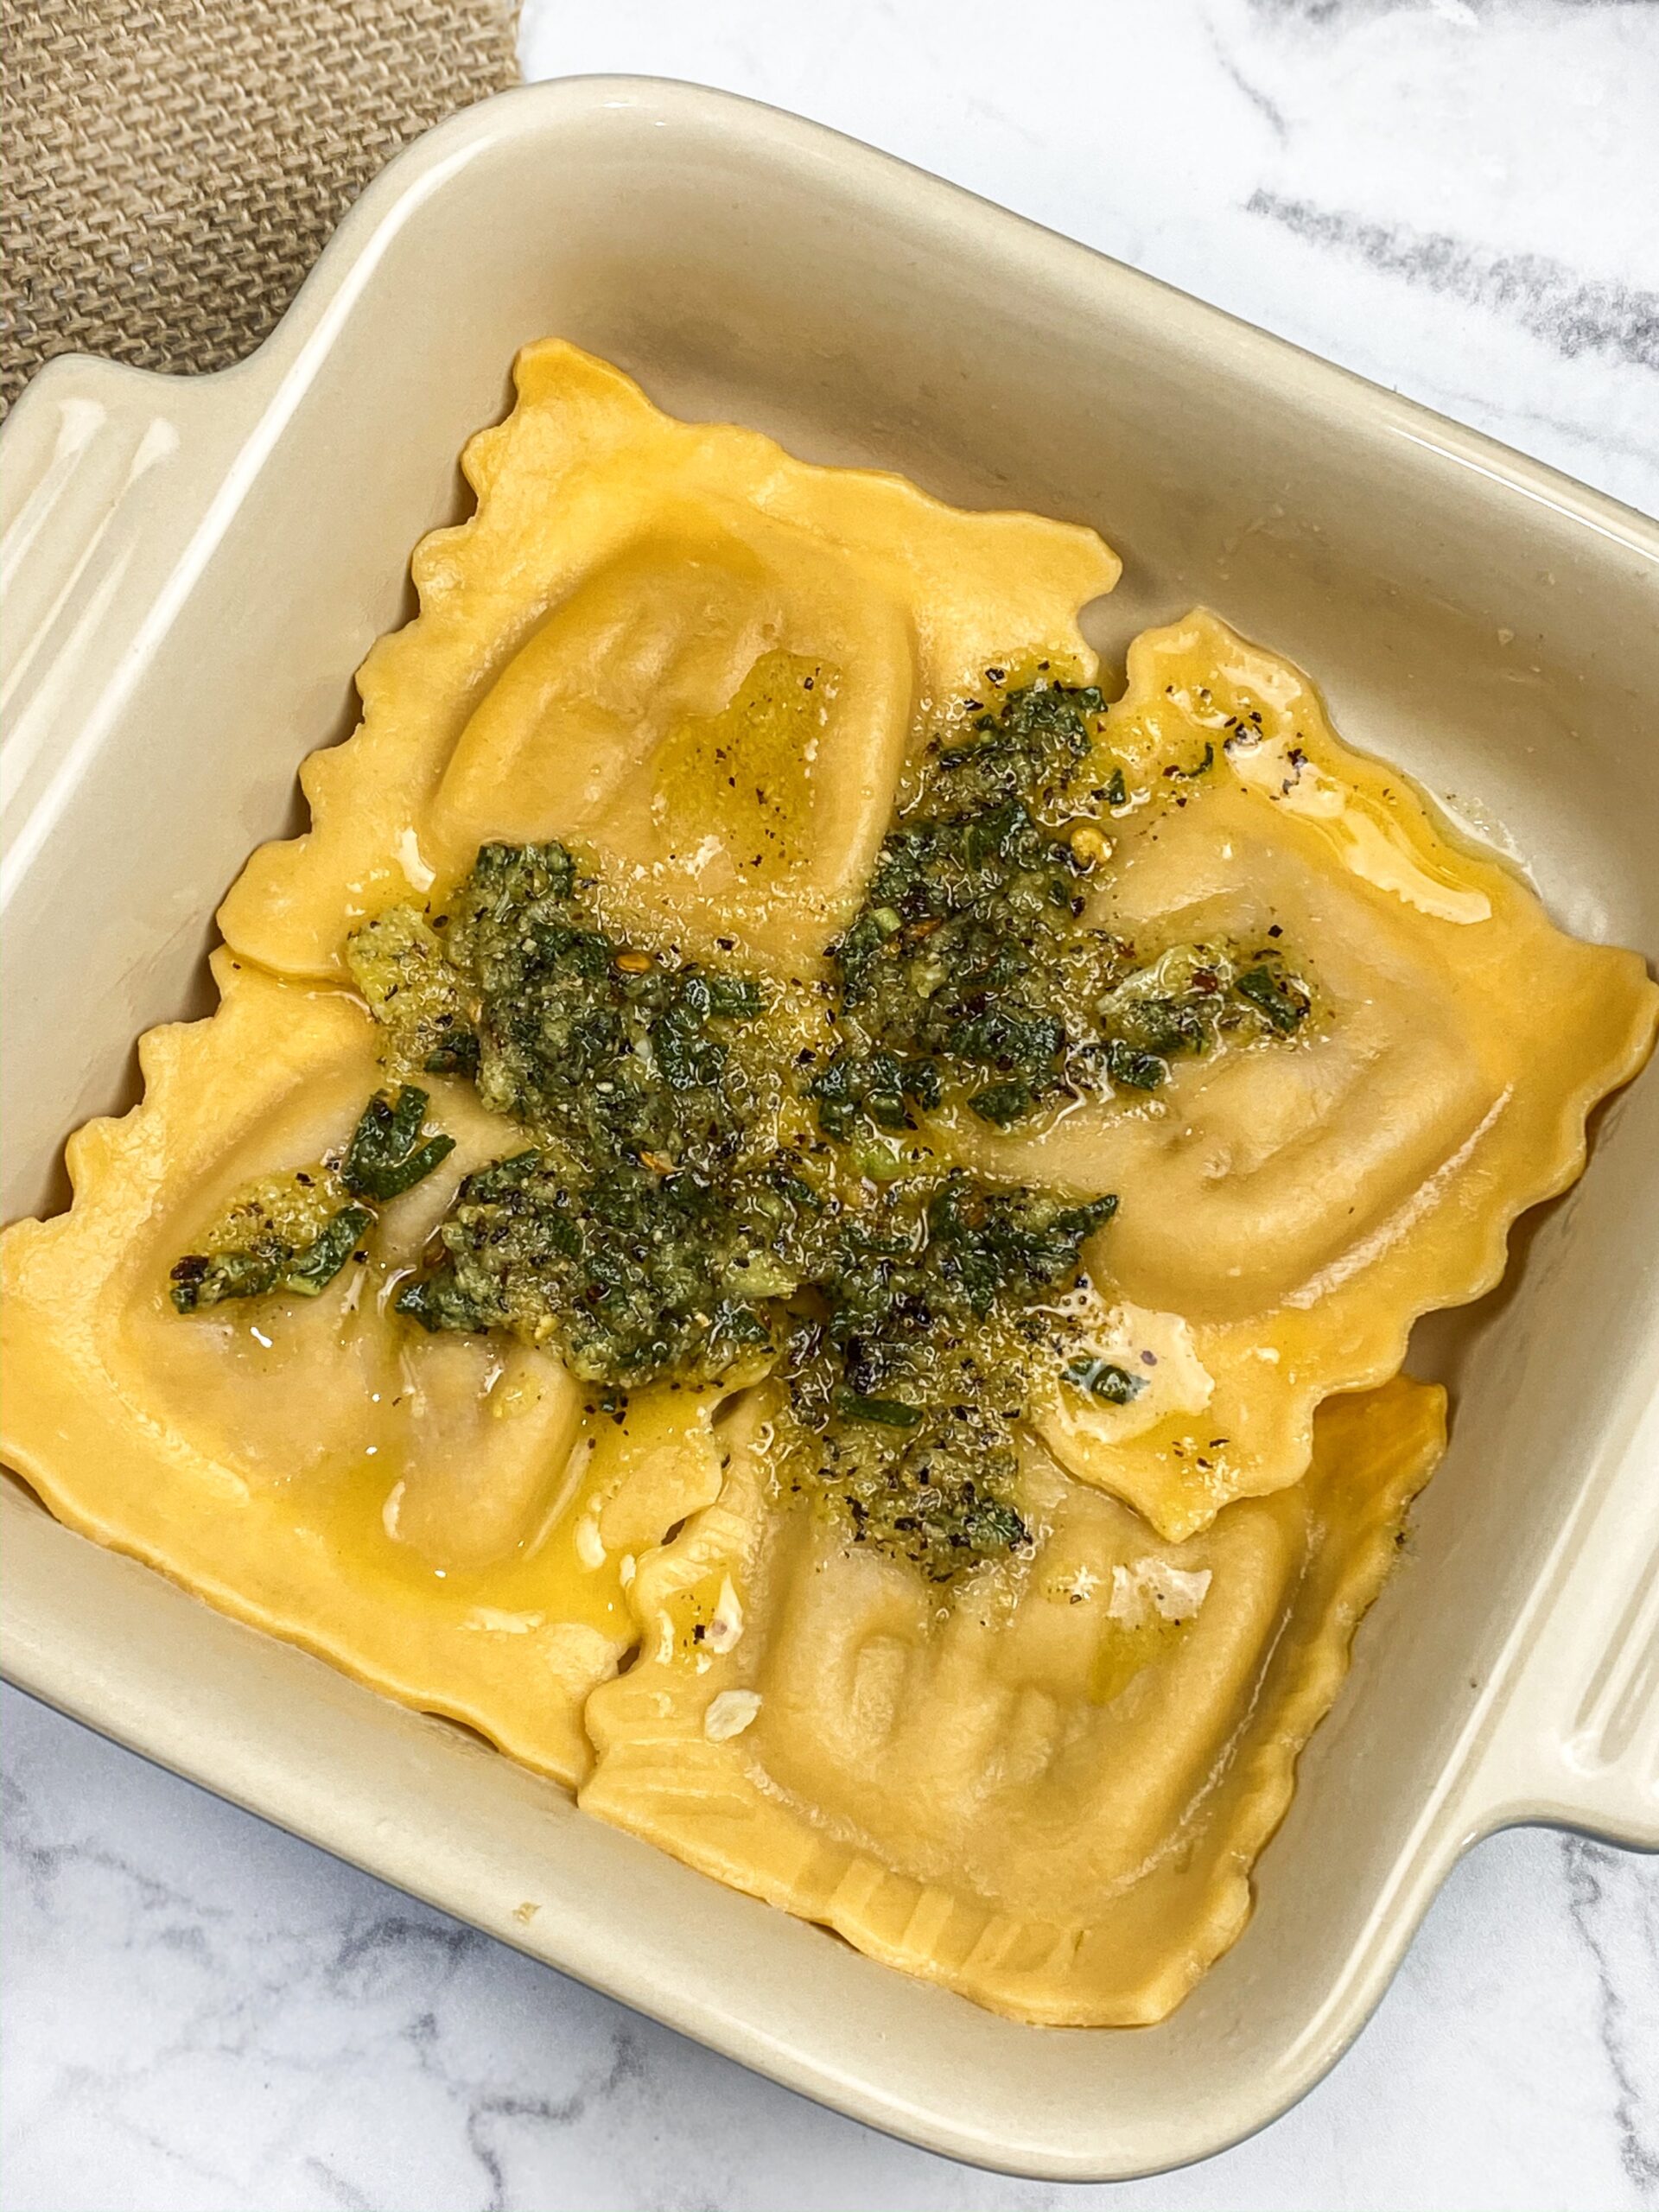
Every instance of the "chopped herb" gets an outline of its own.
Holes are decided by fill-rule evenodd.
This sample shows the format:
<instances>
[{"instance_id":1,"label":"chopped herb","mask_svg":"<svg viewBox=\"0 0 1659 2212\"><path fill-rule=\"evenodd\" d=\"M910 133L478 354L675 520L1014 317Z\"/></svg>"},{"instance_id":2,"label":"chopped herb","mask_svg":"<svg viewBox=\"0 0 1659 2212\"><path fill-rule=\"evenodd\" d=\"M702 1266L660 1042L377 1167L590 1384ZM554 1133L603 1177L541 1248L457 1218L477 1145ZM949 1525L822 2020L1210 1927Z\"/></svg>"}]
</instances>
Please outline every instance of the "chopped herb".
<instances>
[{"instance_id":1,"label":"chopped herb","mask_svg":"<svg viewBox=\"0 0 1659 2212\"><path fill-rule=\"evenodd\" d=\"M1091 1352L1065 1305L1087 1240L1112 1217L1113 1196L1077 1205L951 1169L929 1118L960 1106L996 1129L1014 1129L1057 1098L1157 1090L1179 1057L1293 1034L1312 1002L1277 946L1177 945L1150 957L1096 922L1092 900L1113 856L1109 816L1132 803L1124 769L1100 757L1101 692L1050 682L1043 667L1033 682L969 703L972 728L931 750L880 850L858 912L833 947L827 985L772 982L620 936L600 912L579 859L562 844L486 844L442 910L393 909L355 933L347 959L398 1074L458 1073L525 1133L522 1148L467 1177L395 1308L427 1331L503 1331L554 1349L615 1418L638 1388L773 1376L783 1388L779 1478L827 1516L846 1541L885 1549L940 1585L1030 1546L1015 1431L1040 1370L1108 1405L1133 1402L1146 1378ZM175 1270L175 1300L203 1304L287 1279L329 1281L384 1204L438 1164L451 1140L422 1136L426 1096L409 1085L372 1102L299 1236L226 1236ZM1218 757L1212 747L1171 777L1203 777Z\"/></svg>"},{"instance_id":2,"label":"chopped herb","mask_svg":"<svg viewBox=\"0 0 1659 2212\"><path fill-rule=\"evenodd\" d=\"M171 1270L172 1300L178 1311L184 1314L227 1299L260 1295L276 1287L282 1265L291 1256L291 1249L272 1244L270 1248L251 1246L216 1255L195 1254L184 1255Z\"/></svg>"},{"instance_id":3,"label":"chopped herb","mask_svg":"<svg viewBox=\"0 0 1659 2212\"><path fill-rule=\"evenodd\" d=\"M1165 1078L1168 1071L1164 1059L1150 1052L1137 1050L1120 1038L1108 1038L1103 1048L1103 1065L1114 1083L1128 1088L1147 1090L1155 1089Z\"/></svg>"},{"instance_id":4,"label":"chopped herb","mask_svg":"<svg viewBox=\"0 0 1659 2212\"><path fill-rule=\"evenodd\" d=\"M1285 969L1282 955L1271 945L1239 957L1223 946L1181 945L1128 976L1101 1001L1096 1012L1105 1071L1115 1084L1139 1090L1154 1090L1167 1077L1172 1058L1205 1054L1224 1036L1248 1040L1266 1033L1288 1036L1309 1014L1312 1001L1305 988Z\"/></svg>"},{"instance_id":5,"label":"chopped herb","mask_svg":"<svg viewBox=\"0 0 1659 2212\"><path fill-rule=\"evenodd\" d=\"M1311 1001L1305 988L1264 957L1262 963L1236 978L1234 990L1265 1014L1275 1030L1283 1035L1294 1032L1310 1013Z\"/></svg>"},{"instance_id":6,"label":"chopped herb","mask_svg":"<svg viewBox=\"0 0 1659 2212\"><path fill-rule=\"evenodd\" d=\"M1124 1406L1141 1395L1147 1387L1147 1379L1100 1357L1081 1357L1068 1362L1062 1370L1065 1380L1092 1396L1109 1403Z\"/></svg>"},{"instance_id":7,"label":"chopped herb","mask_svg":"<svg viewBox=\"0 0 1659 2212\"><path fill-rule=\"evenodd\" d=\"M170 1271L172 1302L184 1314L232 1299L259 1297L278 1290L315 1298L334 1279L378 1221L373 1205L361 1200L384 1202L409 1190L442 1161L454 1147L454 1138L440 1133L417 1144L428 1102L425 1093L405 1088L393 1103L378 1093L368 1101L338 1167L326 1164L252 1185L235 1198L205 1240L206 1249L183 1256Z\"/></svg>"},{"instance_id":8,"label":"chopped herb","mask_svg":"<svg viewBox=\"0 0 1659 2212\"><path fill-rule=\"evenodd\" d=\"M1207 741L1202 756L1193 766L1184 767L1177 764L1172 764L1164 769L1164 777L1192 779L1204 776L1212 768L1216 757L1214 744Z\"/></svg>"},{"instance_id":9,"label":"chopped herb","mask_svg":"<svg viewBox=\"0 0 1659 2212\"><path fill-rule=\"evenodd\" d=\"M436 1074L456 1074L476 1079L480 1060L480 1047L477 1036L468 1030L456 1027L442 1035L420 1063L423 1072ZM444 1015L439 1020L447 1023L451 1018Z\"/></svg>"},{"instance_id":10,"label":"chopped herb","mask_svg":"<svg viewBox=\"0 0 1659 2212\"><path fill-rule=\"evenodd\" d=\"M344 1267L363 1234L372 1226L375 1217L367 1208L351 1205L332 1214L315 1237L296 1247L270 1226L249 1222L247 1243L215 1252L185 1255L171 1269L172 1301L181 1314L229 1300L260 1296L277 1289L316 1297Z\"/></svg>"},{"instance_id":11,"label":"chopped herb","mask_svg":"<svg viewBox=\"0 0 1659 2212\"><path fill-rule=\"evenodd\" d=\"M406 1192L439 1165L454 1147L454 1137L437 1133L423 1143L419 1141L429 1098L424 1090L405 1086L393 1103L378 1094L369 1101L354 1132L340 1170L340 1180L354 1195L384 1203Z\"/></svg>"},{"instance_id":12,"label":"chopped herb","mask_svg":"<svg viewBox=\"0 0 1659 2212\"><path fill-rule=\"evenodd\" d=\"M864 1396L846 1389L837 1392L834 1402L836 1411L846 1419L906 1430L916 1427L923 1419L920 1409L899 1400Z\"/></svg>"},{"instance_id":13,"label":"chopped herb","mask_svg":"<svg viewBox=\"0 0 1659 2212\"><path fill-rule=\"evenodd\" d=\"M728 1081L728 1027L755 1021L764 1008L762 988L753 977L702 969L620 940L597 924L584 901L575 861L560 843L531 846L485 845L455 901L442 943L483 1102L552 1142L578 1173L637 1162L647 1153L686 1169L707 1173L736 1154L743 1137L741 1113Z\"/></svg>"}]
</instances>

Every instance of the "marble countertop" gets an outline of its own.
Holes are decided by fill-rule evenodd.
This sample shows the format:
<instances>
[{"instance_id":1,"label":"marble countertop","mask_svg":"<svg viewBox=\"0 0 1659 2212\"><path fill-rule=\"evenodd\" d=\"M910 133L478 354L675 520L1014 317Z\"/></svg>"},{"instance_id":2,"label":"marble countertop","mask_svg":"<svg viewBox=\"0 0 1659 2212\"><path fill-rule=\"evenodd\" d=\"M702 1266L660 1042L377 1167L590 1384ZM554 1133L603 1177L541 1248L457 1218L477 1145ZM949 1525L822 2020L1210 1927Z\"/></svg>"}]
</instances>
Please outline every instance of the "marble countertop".
<instances>
[{"instance_id":1,"label":"marble countertop","mask_svg":"<svg viewBox=\"0 0 1659 2212\"><path fill-rule=\"evenodd\" d=\"M7 1693L3 1700L6 1899L0 2212L965 2212L1111 2211L1599 2212L1659 2204L1659 1864L1553 1833L1518 1832L1480 1847L1446 1885L1374 2022L1327 2082L1262 2137L1187 2173L1109 2189L1007 2183L895 2144L796 2099ZM525 0L522 54L530 76L612 69L685 77L741 91L820 118L970 186L1659 513L1659 5L1653 0L610 0L596 9Z\"/></svg>"}]
</instances>

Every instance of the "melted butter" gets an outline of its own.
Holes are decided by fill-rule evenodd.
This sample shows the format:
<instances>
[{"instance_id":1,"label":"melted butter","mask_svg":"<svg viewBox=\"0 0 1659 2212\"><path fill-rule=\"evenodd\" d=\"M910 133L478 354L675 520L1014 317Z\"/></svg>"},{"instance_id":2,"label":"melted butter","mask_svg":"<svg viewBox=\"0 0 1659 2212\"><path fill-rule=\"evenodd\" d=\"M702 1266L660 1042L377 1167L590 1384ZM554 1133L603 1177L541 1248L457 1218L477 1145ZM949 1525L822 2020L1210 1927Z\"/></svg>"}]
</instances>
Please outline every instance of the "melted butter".
<instances>
[{"instance_id":1,"label":"melted butter","mask_svg":"<svg viewBox=\"0 0 1659 2212\"><path fill-rule=\"evenodd\" d=\"M345 1562L366 1605L391 1592L422 1593L447 1617L461 1611L465 1626L482 1633L522 1634L548 1620L588 1626L613 1639L632 1636L618 1557L608 1555L594 1568L582 1558L577 1531L612 1489L621 1446L601 1434L583 1437L567 1465L563 1495L541 1526L521 1535L509 1554L481 1566L456 1568L435 1565L397 1535L401 1476L395 1457L361 1458L333 1484L291 1484L288 1497L293 1534Z\"/></svg>"},{"instance_id":2,"label":"melted butter","mask_svg":"<svg viewBox=\"0 0 1659 2212\"><path fill-rule=\"evenodd\" d=\"M1425 857L1413 851L1402 830L1362 796L1344 786L1307 759L1294 757L1303 749L1298 742L1281 740L1232 747L1226 757L1239 779L1292 812L1314 823L1326 836L1350 872L1438 919L1466 925L1489 920L1492 905L1484 891L1459 884L1449 868L1431 867Z\"/></svg>"},{"instance_id":3,"label":"melted butter","mask_svg":"<svg viewBox=\"0 0 1659 2212\"><path fill-rule=\"evenodd\" d=\"M772 650L758 658L729 703L716 714L684 718L664 739L652 760L652 816L669 843L669 860L690 869L705 890L742 880L745 874L775 876L794 870L809 856L813 770L833 717L840 671L830 664L796 653ZM672 842L693 822L701 833L694 849L683 851Z\"/></svg>"},{"instance_id":4,"label":"melted butter","mask_svg":"<svg viewBox=\"0 0 1659 2212\"><path fill-rule=\"evenodd\" d=\"M1213 1379L1198 1356L1193 1329L1182 1316L1107 1298L1086 1274L1047 1310L1057 1323L1055 1365L1062 1370L1058 1379L1046 1374L1037 1394L1039 1430L1053 1446L1058 1439L1075 1447L1086 1442L1109 1448L1204 1410L1213 1395ZM1100 1360L1122 1370L1140 1389L1127 1402L1116 1404L1065 1378L1064 1368L1078 1358Z\"/></svg>"},{"instance_id":5,"label":"melted butter","mask_svg":"<svg viewBox=\"0 0 1659 2212\"><path fill-rule=\"evenodd\" d=\"M1139 1675L1177 1649L1191 1631L1192 1621L1177 1622L1155 1616L1134 1624L1105 1619L1090 1667L1087 1694L1093 1704L1103 1706L1116 1699Z\"/></svg>"},{"instance_id":6,"label":"melted butter","mask_svg":"<svg viewBox=\"0 0 1659 2212\"><path fill-rule=\"evenodd\" d=\"M559 1365L532 1351L482 1338L429 1338L391 1321L384 1311L403 1269L373 1262L351 1266L321 1300L267 1297L252 1313L225 1307L184 1322L158 1303L146 1332L191 1397L193 1421L218 1456L234 1435L246 1479L242 1499L302 1547L324 1553L361 1593L366 1611L390 1596L415 1597L434 1618L483 1633L522 1635L546 1623L573 1624L626 1643L634 1632L624 1598L625 1548L593 1540L601 1526L638 1546L712 1495L719 1473L709 1425L721 1393L659 1389L635 1394L623 1421L592 1412ZM317 1440L300 1454L296 1435Z\"/></svg>"},{"instance_id":7,"label":"melted butter","mask_svg":"<svg viewBox=\"0 0 1659 2212\"><path fill-rule=\"evenodd\" d=\"M1331 772L1318 758L1323 716L1309 685L1294 665L1260 651L1211 620L1194 617L1184 647L1161 653L1160 693L1127 715L1120 709L1107 719L1107 747L1141 784L1135 797L1185 804L1211 776L1230 772L1249 789L1318 829L1349 873L1437 919L1465 925L1488 921L1493 912L1490 897L1459 870L1455 849L1432 853L1390 811L1387 783L1375 789ZM1192 759L1193 729L1213 733L1208 768Z\"/></svg>"}]
</instances>

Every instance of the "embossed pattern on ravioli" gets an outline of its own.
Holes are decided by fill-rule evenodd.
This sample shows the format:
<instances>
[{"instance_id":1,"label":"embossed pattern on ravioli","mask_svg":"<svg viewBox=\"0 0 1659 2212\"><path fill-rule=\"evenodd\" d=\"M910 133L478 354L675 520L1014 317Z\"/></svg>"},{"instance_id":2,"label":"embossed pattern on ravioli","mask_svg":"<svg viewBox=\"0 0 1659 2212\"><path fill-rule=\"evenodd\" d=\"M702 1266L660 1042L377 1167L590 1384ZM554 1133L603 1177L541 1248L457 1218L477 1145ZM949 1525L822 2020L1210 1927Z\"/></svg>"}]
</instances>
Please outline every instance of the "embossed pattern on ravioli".
<instances>
[{"instance_id":1,"label":"embossed pattern on ravioli","mask_svg":"<svg viewBox=\"0 0 1659 2212\"><path fill-rule=\"evenodd\" d=\"M1332 1393L1375 1385L1400 1367L1411 1324L1424 1312L1477 1298L1500 1279L1513 1220L1582 1172L1588 1109L1637 1071L1650 1049L1659 997L1638 955L1568 938L1515 872L1446 835L1408 780L1342 744L1301 674L1203 612L1135 641L1127 690L1104 718L1103 751L1127 785L1091 916L1145 947L1284 932L1315 982L1316 1013L1288 1046L1176 1063L1158 1092L1078 1105L1034 1133L995 1134L962 1116L953 1139L976 1166L1077 1192L1108 1187L1124 1194L1118 1217L1089 1256L1109 1338L1130 1358L1149 1332L1175 1332L1185 1360L1166 1414L1054 1402L1044 1433L1073 1472L1116 1491L1173 1538L1203 1527L1226 1502L1294 1482L1306 1465L1314 1410Z\"/></svg>"},{"instance_id":2,"label":"embossed pattern on ravioli","mask_svg":"<svg viewBox=\"0 0 1659 2212\"><path fill-rule=\"evenodd\" d=\"M168 1298L169 1262L238 1186L340 1144L378 1077L372 1023L347 995L273 979L215 956L223 1003L210 1021L151 1032L141 1046L146 1097L124 1121L90 1123L70 1144L75 1207L50 1222L16 1224L1 1245L7 1456L60 1519L158 1567L228 1611L314 1649L380 1690L474 1726L512 1754L570 1783L588 1764L581 1702L633 1642L620 1566L716 1493L720 1470L711 1428L721 1391L643 1396L620 1427L546 1354L480 1338L435 1340L390 1328L383 1307L463 1173L513 1137L459 1082L434 1079L432 1109L458 1143L438 1173L386 1208L365 1253L315 1300L280 1293L181 1319Z\"/></svg>"},{"instance_id":3,"label":"embossed pattern on ravioli","mask_svg":"<svg viewBox=\"0 0 1659 2212\"><path fill-rule=\"evenodd\" d=\"M690 941L734 940L747 957L782 967L811 963L853 908L884 830L912 740L1004 656L1047 661L1056 678L1089 681L1095 661L1075 626L1078 608L1116 582L1118 560L1092 531L1026 515L950 510L899 478L808 466L750 429L682 423L661 414L621 372L553 340L520 354L512 415L470 442L462 462L480 502L471 520L425 539L412 563L421 615L372 651L359 677L364 721L346 746L313 755L302 773L313 825L302 839L257 853L220 913L232 947L281 973L338 976L344 935L364 918L466 872L481 842L574 839L594 854L623 913Z\"/></svg>"},{"instance_id":4,"label":"embossed pattern on ravioli","mask_svg":"<svg viewBox=\"0 0 1659 2212\"><path fill-rule=\"evenodd\" d=\"M1137 2024L1161 2018L1240 1929L1249 1909L1249 1869L1288 1803L1296 1754L1336 1694L1355 1626L1389 1570L1402 1514L1444 1447L1444 1392L1402 1378L1371 1394L1333 1401L1320 1415L1313 1472L1294 1488L1230 1506L1205 1533L1173 1546L1119 1503L1069 1480L1035 1447L1027 1457L1027 1503L1044 1532L1027 1568L984 1580L944 1614L899 1567L825 1542L820 1523L772 1496L764 1405L734 1412L725 1431L732 1458L719 1500L639 1568L630 1592L643 1636L637 1664L588 1702L598 1763L579 1802L726 1881L836 1929L868 1952L1020 2018L1056 2024ZM715 1649L697 1626L721 1605L741 1630Z\"/></svg>"}]
</instances>

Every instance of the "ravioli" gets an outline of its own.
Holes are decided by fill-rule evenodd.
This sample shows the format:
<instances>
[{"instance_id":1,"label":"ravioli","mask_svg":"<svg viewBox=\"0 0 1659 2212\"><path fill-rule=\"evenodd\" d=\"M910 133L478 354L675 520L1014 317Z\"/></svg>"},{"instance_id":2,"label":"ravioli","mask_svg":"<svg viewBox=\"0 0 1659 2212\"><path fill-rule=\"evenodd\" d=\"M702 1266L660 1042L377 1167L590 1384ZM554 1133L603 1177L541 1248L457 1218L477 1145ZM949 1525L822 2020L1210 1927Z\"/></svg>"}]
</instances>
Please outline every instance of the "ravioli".
<instances>
[{"instance_id":1,"label":"ravioli","mask_svg":"<svg viewBox=\"0 0 1659 2212\"><path fill-rule=\"evenodd\" d=\"M726 1882L835 1929L865 1952L1019 2018L1055 2025L1142 2025L1166 2017L1249 1917L1250 1866L1285 1813L1298 1752L1336 1694L1357 1624L1388 1573L1403 1513L1444 1446L1444 1393L1401 1377L1371 1394L1333 1400L1320 1412L1313 1471L1294 1488L1231 1505L1202 1535L1170 1545L1117 1501L1065 1478L1035 1444L1027 1447L1026 1487L1044 1531L1028 1563L977 1582L947 1611L895 1563L838 1544L814 1515L774 1497L765 1399L751 1395L721 1427L729 1461L720 1499L640 1565L629 1592L643 1638L639 1661L588 1703L597 1764L578 1802Z\"/></svg>"},{"instance_id":2,"label":"ravioli","mask_svg":"<svg viewBox=\"0 0 1659 2212\"><path fill-rule=\"evenodd\" d=\"M1093 531L1026 515L951 510L900 478L808 466L750 429L683 423L659 412L624 374L560 340L527 346L515 365L518 404L506 422L472 440L462 461L479 502L470 521L424 539L412 563L422 612L410 627L377 645L359 674L362 726L344 747L312 755L302 774L313 826L300 840L256 853L219 913L226 940L239 953L289 976L339 977L345 934L363 919L464 874L484 842L576 841L594 858L621 915L695 945L721 940L778 970L809 968L854 906L887 826L901 768L916 734L983 680L986 662L1016 658L1085 682L1095 664L1076 626L1079 607L1115 584L1121 564Z\"/></svg>"},{"instance_id":3,"label":"ravioli","mask_svg":"<svg viewBox=\"0 0 1659 2212\"><path fill-rule=\"evenodd\" d=\"M417 620L368 655L358 733L304 764L308 833L257 851L222 906L216 1014L142 1039L143 1103L71 1139L72 1211L0 1240L7 1385L0 1449L60 1519L407 1703L469 1725L619 1825L912 1971L1027 2021L1122 2025L1161 2019L1245 1923L1251 1872L1445 1437L1445 1395L1399 1375L1412 1321L1496 1282L1512 1220L1581 1171L1586 1115L1649 1052L1659 998L1637 956L1567 938L1516 874L1451 838L1406 781L1340 743L1302 676L1202 610L1131 646L1127 691L1109 708L1077 618L1120 566L1093 531L1027 515L952 511L899 478L808 466L752 430L671 420L618 371L553 340L519 356L513 412L467 448L476 513L416 549Z\"/></svg>"},{"instance_id":4,"label":"ravioli","mask_svg":"<svg viewBox=\"0 0 1659 2212\"><path fill-rule=\"evenodd\" d=\"M950 1141L977 1166L1062 1191L1125 1192L1120 1214L1089 1251L1103 1348L1155 1383L1134 1406L1099 1408L1057 1388L1042 1427L1071 1471L1114 1489L1173 1539L1200 1529L1232 1497L1262 1494L1300 1478L1321 1400L1379 1382L1400 1367L1411 1324L1424 1312L1477 1298L1501 1277L1508 1230L1521 1211L1565 1188L1582 1172L1589 1107L1635 1074L1650 1049L1659 996L1638 955L1568 938L1515 873L1443 835L1408 781L1341 744L1301 674L1200 611L1131 646L1128 689L1103 721L1101 747L1125 779L1090 918L1154 956L1168 946L1276 937L1296 947L1315 992L1314 1016L1294 1039L1175 1063L1158 1090L1075 1104L1034 1133L996 1134L962 1116Z\"/></svg>"},{"instance_id":5,"label":"ravioli","mask_svg":"<svg viewBox=\"0 0 1659 2212\"><path fill-rule=\"evenodd\" d=\"M461 1176L513 1135L456 1081L434 1080L431 1114L458 1141L439 1173L386 1206L365 1251L314 1299L279 1293L181 1318L168 1298L168 1265L238 1187L340 1144L378 1077L373 1024L354 998L240 969L221 950L213 964L224 1001L211 1020L153 1031L141 1043L145 1101L124 1120L89 1123L69 1145L76 1205L54 1221L17 1224L0 1243L0 1330L7 1379L1 1449L60 1520L165 1572L226 1611L322 1655L376 1688L478 1729L512 1756L570 1783L589 1764L582 1702L634 1641L620 1579L623 1562L717 1493L720 1471L712 1425L722 1390L643 1392L619 1425L548 1352L480 1338L429 1339L389 1325L386 1294L409 1269Z\"/></svg>"}]
</instances>

